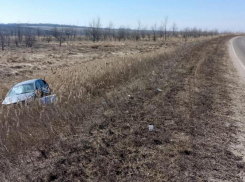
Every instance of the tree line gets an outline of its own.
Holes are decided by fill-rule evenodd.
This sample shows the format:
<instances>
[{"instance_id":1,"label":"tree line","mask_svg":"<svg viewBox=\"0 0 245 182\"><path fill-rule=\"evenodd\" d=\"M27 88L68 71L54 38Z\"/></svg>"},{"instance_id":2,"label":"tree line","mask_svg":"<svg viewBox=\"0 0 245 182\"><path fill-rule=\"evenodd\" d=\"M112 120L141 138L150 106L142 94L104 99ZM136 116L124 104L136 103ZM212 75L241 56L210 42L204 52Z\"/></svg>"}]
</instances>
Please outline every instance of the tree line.
<instances>
[{"instance_id":1,"label":"tree line","mask_svg":"<svg viewBox=\"0 0 245 182\"><path fill-rule=\"evenodd\" d=\"M169 24L168 17L165 17L163 21L158 24L156 23L149 27L145 26L139 21L138 21L136 29L132 29L128 27L122 26L116 29L111 21L106 27L102 27L101 19L97 18L92 20L87 27L71 26L66 25L64 26L60 25L44 24L0 24L0 41L2 50L11 44L17 47L21 44L23 44L27 47L33 47L37 40L44 41L48 43L52 41L58 42L60 47L64 41L86 40L95 42L102 41L122 41L129 40L138 41L142 40L155 41L159 40L166 41L169 39L178 37L186 40L189 38L197 38L203 36L214 36L219 34L218 30L204 30L196 28L187 28L180 30L175 22L171 25Z\"/></svg>"}]
</instances>

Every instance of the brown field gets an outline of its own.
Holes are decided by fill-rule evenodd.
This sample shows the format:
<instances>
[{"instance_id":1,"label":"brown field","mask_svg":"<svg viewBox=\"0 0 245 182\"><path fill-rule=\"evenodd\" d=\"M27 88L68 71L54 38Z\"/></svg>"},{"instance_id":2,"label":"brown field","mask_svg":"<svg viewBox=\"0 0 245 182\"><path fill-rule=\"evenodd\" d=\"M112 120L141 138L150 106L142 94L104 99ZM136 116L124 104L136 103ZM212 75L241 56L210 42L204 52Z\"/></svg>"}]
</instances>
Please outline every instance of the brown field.
<instances>
[{"instance_id":1,"label":"brown field","mask_svg":"<svg viewBox=\"0 0 245 182\"><path fill-rule=\"evenodd\" d=\"M104 66L105 62L111 61L116 62L119 58L132 57L135 55L140 55L153 52L158 50L166 52L186 43L185 41L179 38L173 38L166 43L162 40L154 41L113 41L105 41L97 43L94 43L90 41L72 41L64 43L60 47L58 43L54 41L46 44L40 37L32 48L26 48L24 44L17 48L13 45L5 51L0 52L0 83L2 86L0 89L0 102L3 98L9 89L15 84L21 81L33 78L43 77L53 73L51 69L56 70L62 70L73 67L88 67L100 64L99 66ZM192 42L198 39L189 38L187 42ZM197 40L209 39L211 38L201 37Z\"/></svg>"},{"instance_id":2,"label":"brown field","mask_svg":"<svg viewBox=\"0 0 245 182\"><path fill-rule=\"evenodd\" d=\"M50 106L41 106L35 103L23 108L14 107L0 108L0 176L3 181L173 181L241 181L240 176L244 170L244 162L241 156L234 154L230 145L236 142L237 126L237 109L235 99L243 94L237 92L235 98L233 90L239 86L235 70L228 56L226 42L233 36L221 36L213 38L184 42L175 39L166 43L160 42L112 42L92 44L88 42L82 43L75 42L64 45L60 48L53 44L47 45L37 44L35 49L27 49L9 50L2 52L0 57L1 71L2 96L11 85L20 80L35 77L44 77L58 96L57 104ZM154 124L154 130L149 133L148 124Z\"/></svg>"}]
</instances>

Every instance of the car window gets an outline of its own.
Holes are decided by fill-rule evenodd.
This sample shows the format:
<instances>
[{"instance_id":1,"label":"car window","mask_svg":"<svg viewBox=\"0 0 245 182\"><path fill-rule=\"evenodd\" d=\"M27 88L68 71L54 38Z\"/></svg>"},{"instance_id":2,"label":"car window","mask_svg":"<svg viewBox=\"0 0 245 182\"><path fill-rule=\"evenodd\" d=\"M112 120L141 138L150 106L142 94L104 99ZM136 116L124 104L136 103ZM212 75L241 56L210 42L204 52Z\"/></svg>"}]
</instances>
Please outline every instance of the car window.
<instances>
[{"instance_id":1,"label":"car window","mask_svg":"<svg viewBox=\"0 0 245 182\"><path fill-rule=\"evenodd\" d=\"M45 84L43 85L48 85L45 80L43 80L41 81Z\"/></svg>"},{"instance_id":2,"label":"car window","mask_svg":"<svg viewBox=\"0 0 245 182\"><path fill-rule=\"evenodd\" d=\"M41 87L41 86L39 82L37 80L35 83L36 89L42 88Z\"/></svg>"},{"instance_id":3,"label":"car window","mask_svg":"<svg viewBox=\"0 0 245 182\"><path fill-rule=\"evenodd\" d=\"M47 85L47 83L43 80L42 80L45 85Z\"/></svg>"},{"instance_id":4,"label":"car window","mask_svg":"<svg viewBox=\"0 0 245 182\"><path fill-rule=\"evenodd\" d=\"M38 80L38 81L40 84L42 88L44 85L44 84L42 80Z\"/></svg>"},{"instance_id":5,"label":"car window","mask_svg":"<svg viewBox=\"0 0 245 182\"><path fill-rule=\"evenodd\" d=\"M45 88L50 86L45 82L47 81L41 80L42 81L44 86L43 87Z\"/></svg>"},{"instance_id":6,"label":"car window","mask_svg":"<svg viewBox=\"0 0 245 182\"><path fill-rule=\"evenodd\" d=\"M8 96L17 95L27 93L33 92L34 91L34 87L33 83L31 84L26 84L13 87L8 94Z\"/></svg>"}]
</instances>

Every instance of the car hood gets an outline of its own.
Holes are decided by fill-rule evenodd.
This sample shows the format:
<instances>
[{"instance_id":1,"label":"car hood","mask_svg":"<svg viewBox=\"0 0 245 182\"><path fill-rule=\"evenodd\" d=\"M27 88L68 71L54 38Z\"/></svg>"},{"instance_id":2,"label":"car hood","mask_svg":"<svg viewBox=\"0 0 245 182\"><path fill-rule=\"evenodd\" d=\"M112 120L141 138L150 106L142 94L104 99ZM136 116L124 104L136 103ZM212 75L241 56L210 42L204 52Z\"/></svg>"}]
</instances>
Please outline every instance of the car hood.
<instances>
[{"instance_id":1,"label":"car hood","mask_svg":"<svg viewBox=\"0 0 245 182\"><path fill-rule=\"evenodd\" d=\"M33 92L29 92L31 93L26 93L17 95L7 96L2 103L4 105L12 104L17 103L23 101L27 99L35 96L35 93Z\"/></svg>"}]
</instances>

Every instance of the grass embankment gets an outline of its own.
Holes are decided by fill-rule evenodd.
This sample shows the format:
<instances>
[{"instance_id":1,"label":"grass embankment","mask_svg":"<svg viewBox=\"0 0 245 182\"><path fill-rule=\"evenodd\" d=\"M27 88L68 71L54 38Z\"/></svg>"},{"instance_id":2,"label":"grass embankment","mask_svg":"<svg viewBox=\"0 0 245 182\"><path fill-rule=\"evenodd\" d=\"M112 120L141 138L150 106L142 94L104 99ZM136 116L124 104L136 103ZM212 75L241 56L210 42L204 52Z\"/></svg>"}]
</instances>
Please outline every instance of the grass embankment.
<instances>
[{"instance_id":1,"label":"grass embankment","mask_svg":"<svg viewBox=\"0 0 245 182\"><path fill-rule=\"evenodd\" d=\"M169 53L155 52L147 55L123 59L115 63L111 62L106 62L102 69L98 67L97 74L89 75L85 68L80 68L58 72L54 76L47 78L59 96L59 102L54 106L43 107L39 106L21 109L9 108L8 112L1 115L1 147L2 178L11 181L72 181L184 181L227 180L239 181L238 174L243 167L241 160L226 149L233 139L230 134L235 133L234 121L229 117L232 113L229 105L230 97L229 92L232 84L228 70L232 69L227 56L225 44L230 37L226 36L203 42L189 44ZM154 132L148 131L148 124L154 124Z\"/></svg>"}]
</instances>

